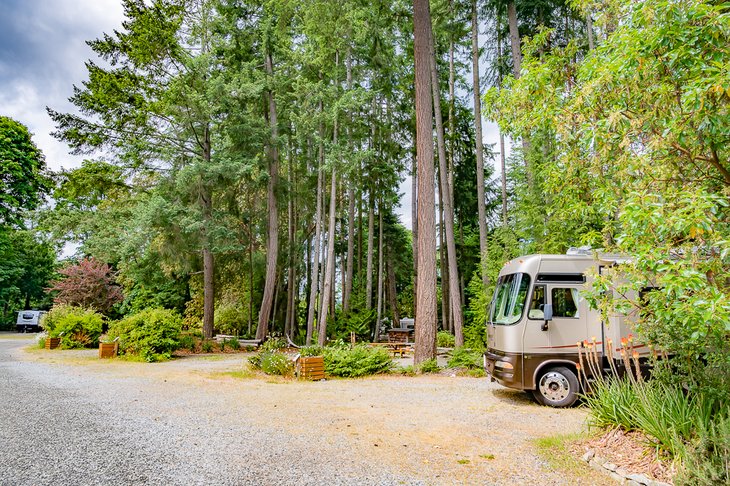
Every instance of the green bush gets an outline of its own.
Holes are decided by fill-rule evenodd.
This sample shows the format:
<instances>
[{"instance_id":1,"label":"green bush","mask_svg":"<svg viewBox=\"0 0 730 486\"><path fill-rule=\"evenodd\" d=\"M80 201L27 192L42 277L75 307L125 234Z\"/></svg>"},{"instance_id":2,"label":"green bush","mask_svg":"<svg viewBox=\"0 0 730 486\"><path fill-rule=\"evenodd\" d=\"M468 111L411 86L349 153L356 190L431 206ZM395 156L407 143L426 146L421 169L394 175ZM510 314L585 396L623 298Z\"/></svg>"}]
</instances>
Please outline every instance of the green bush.
<instances>
[{"instance_id":1,"label":"green bush","mask_svg":"<svg viewBox=\"0 0 730 486\"><path fill-rule=\"evenodd\" d=\"M459 347L452 350L447 364L447 368L455 368L478 369L483 367L482 353L480 351L471 349L464 347Z\"/></svg>"},{"instance_id":2,"label":"green bush","mask_svg":"<svg viewBox=\"0 0 730 486\"><path fill-rule=\"evenodd\" d=\"M215 308L214 327L217 331L223 334L232 334L237 335L241 333L243 328L243 324L248 318L248 312L241 303L226 303Z\"/></svg>"},{"instance_id":3,"label":"green bush","mask_svg":"<svg viewBox=\"0 0 730 486\"><path fill-rule=\"evenodd\" d=\"M225 345L229 346L232 350L238 350L241 348L240 343L237 338L234 337L229 339L224 340L222 345L221 348L223 350Z\"/></svg>"},{"instance_id":4,"label":"green bush","mask_svg":"<svg viewBox=\"0 0 730 486\"><path fill-rule=\"evenodd\" d=\"M417 366L418 371L423 374L434 373L438 373L442 369L438 366L436 358L424 361Z\"/></svg>"},{"instance_id":5,"label":"green bush","mask_svg":"<svg viewBox=\"0 0 730 486\"><path fill-rule=\"evenodd\" d=\"M620 427L626 431L637 430L642 431L654 446L682 464L676 484L726 484L730 478L730 415L725 404L720 400L695 392L689 392L681 387L654 380L647 382L623 378L600 379L591 384L591 392L583 398L590 409L589 425L607 428Z\"/></svg>"},{"instance_id":6,"label":"green bush","mask_svg":"<svg viewBox=\"0 0 730 486\"><path fill-rule=\"evenodd\" d=\"M137 355L148 362L152 362L170 358L172 352L180 347L181 331L183 322L181 316L174 311L165 309L146 309L140 312L115 322L111 325L108 334L109 339L119 338L119 349L121 354Z\"/></svg>"},{"instance_id":7,"label":"green bush","mask_svg":"<svg viewBox=\"0 0 730 486\"><path fill-rule=\"evenodd\" d=\"M290 375L293 371L293 362L288 356L280 352L265 352L267 353L262 353L260 361L260 369L265 373L271 375Z\"/></svg>"},{"instance_id":8,"label":"green bush","mask_svg":"<svg viewBox=\"0 0 730 486\"><path fill-rule=\"evenodd\" d=\"M201 343L201 351L204 353L209 353L213 352L214 348L214 343L210 340L204 339Z\"/></svg>"},{"instance_id":9,"label":"green bush","mask_svg":"<svg viewBox=\"0 0 730 486\"><path fill-rule=\"evenodd\" d=\"M196 347L196 341L194 336L189 333L184 333L179 336L179 349L187 349L194 353Z\"/></svg>"},{"instance_id":10,"label":"green bush","mask_svg":"<svg viewBox=\"0 0 730 486\"><path fill-rule=\"evenodd\" d=\"M277 351L283 349L287 347L287 343L285 339L280 337L273 337L268 339L261 345L260 350L262 352L270 352Z\"/></svg>"},{"instance_id":11,"label":"green bush","mask_svg":"<svg viewBox=\"0 0 730 486\"><path fill-rule=\"evenodd\" d=\"M437 347L455 347L455 337L450 332L446 331L439 331L437 334Z\"/></svg>"},{"instance_id":12,"label":"green bush","mask_svg":"<svg viewBox=\"0 0 730 486\"><path fill-rule=\"evenodd\" d=\"M67 349L97 346L102 332L103 322L103 316L93 310L61 304L53 307L41 320L41 325L46 331L49 337L61 337L61 349Z\"/></svg>"},{"instance_id":13,"label":"green bush","mask_svg":"<svg viewBox=\"0 0 730 486\"><path fill-rule=\"evenodd\" d=\"M341 344L334 346L323 348L323 354L325 367L325 371L328 375L344 377L357 377L386 372L393 366L393 362L388 351L380 347L371 347L363 344L357 345L351 348L346 345Z\"/></svg>"}]
</instances>

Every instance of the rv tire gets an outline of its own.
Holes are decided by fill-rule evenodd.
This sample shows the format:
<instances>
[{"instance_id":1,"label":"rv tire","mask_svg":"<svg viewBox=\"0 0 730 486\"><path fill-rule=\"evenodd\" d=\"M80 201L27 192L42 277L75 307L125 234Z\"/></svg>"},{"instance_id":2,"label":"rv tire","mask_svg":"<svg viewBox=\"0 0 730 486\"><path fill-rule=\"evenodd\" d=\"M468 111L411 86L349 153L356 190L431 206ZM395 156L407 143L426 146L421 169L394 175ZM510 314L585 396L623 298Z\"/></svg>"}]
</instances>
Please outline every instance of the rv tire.
<instances>
[{"instance_id":1,"label":"rv tire","mask_svg":"<svg viewBox=\"0 0 730 486\"><path fill-rule=\"evenodd\" d=\"M538 402L544 405L558 408L569 407L575 403L578 397L579 385L577 378L574 372L566 367L558 366L549 368L540 373L533 395Z\"/></svg>"}]
</instances>

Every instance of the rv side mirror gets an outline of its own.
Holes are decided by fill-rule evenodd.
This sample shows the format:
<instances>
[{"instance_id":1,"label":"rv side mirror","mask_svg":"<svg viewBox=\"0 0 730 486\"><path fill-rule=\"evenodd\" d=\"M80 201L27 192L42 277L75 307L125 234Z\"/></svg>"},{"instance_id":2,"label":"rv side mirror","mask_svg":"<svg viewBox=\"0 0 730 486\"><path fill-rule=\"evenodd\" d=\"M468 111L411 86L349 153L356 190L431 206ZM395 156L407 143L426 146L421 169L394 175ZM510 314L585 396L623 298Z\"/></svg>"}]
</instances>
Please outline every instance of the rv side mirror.
<instances>
[{"instance_id":1,"label":"rv side mirror","mask_svg":"<svg viewBox=\"0 0 730 486\"><path fill-rule=\"evenodd\" d=\"M547 323L547 321L551 321L553 318L553 306L550 304L546 304L544 307L544 319Z\"/></svg>"}]
</instances>

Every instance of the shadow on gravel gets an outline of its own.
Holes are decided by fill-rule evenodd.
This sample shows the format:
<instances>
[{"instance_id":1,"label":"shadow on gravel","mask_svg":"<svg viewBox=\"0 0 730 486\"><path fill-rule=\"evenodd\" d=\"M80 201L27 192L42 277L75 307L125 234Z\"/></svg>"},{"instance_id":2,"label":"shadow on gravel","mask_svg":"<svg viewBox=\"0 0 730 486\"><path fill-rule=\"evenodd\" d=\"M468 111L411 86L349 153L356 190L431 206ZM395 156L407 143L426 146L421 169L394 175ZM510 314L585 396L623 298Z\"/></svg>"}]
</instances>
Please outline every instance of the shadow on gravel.
<instances>
[{"instance_id":1,"label":"shadow on gravel","mask_svg":"<svg viewBox=\"0 0 730 486\"><path fill-rule=\"evenodd\" d=\"M539 406L534 400L528 392L519 391L505 388L506 389L496 389L491 392L500 401L509 403L513 405L528 406Z\"/></svg>"}]
</instances>

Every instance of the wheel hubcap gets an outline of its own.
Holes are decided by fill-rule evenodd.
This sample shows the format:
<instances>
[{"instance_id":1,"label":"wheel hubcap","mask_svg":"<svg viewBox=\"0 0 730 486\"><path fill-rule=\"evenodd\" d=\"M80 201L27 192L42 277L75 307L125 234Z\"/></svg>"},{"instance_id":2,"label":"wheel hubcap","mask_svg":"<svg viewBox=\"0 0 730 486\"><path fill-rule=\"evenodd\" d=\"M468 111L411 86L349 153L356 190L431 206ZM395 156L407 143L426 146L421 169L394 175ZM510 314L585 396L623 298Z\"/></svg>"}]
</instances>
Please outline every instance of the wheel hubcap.
<instances>
[{"instance_id":1,"label":"wheel hubcap","mask_svg":"<svg viewBox=\"0 0 730 486\"><path fill-rule=\"evenodd\" d=\"M566 377L559 373L555 372L548 372L540 378L539 387L541 395L546 399L552 402L559 402L565 399L569 395L570 389L569 383Z\"/></svg>"}]
</instances>

